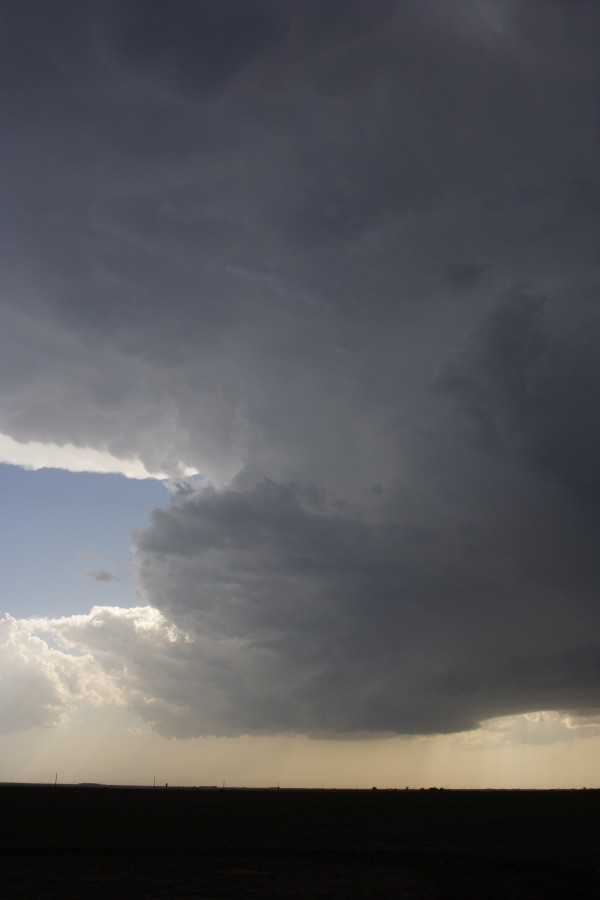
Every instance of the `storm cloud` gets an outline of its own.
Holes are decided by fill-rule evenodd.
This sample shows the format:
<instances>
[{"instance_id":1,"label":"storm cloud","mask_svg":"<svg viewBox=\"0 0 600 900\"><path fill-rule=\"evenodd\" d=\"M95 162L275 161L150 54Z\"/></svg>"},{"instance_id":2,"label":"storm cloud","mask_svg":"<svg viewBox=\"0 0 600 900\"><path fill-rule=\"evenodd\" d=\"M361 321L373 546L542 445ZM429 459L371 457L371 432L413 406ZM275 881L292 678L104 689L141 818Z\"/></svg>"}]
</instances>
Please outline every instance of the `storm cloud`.
<instances>
[{"instance_id":1,"label":"storm cloud","mask_svg":"<svg viewBox=\"0 0 600 900\"><path fill-rule=\"evenodd\" d=\"M164 733L428 733L471 728L484 718L543 709L589 712L600 707L599 518L599 178L600 13L595 2L326 2L275 0L208 2L2 2L5 118L3 224L6 254L2 267L3 329L0 431L18 442L45 442L100 450L178 479L187 467L202 473L201 486L183 483L136 537L139 594L187 639L177 643L177 671L152 722Z\"/></svg>"}]
</instances>

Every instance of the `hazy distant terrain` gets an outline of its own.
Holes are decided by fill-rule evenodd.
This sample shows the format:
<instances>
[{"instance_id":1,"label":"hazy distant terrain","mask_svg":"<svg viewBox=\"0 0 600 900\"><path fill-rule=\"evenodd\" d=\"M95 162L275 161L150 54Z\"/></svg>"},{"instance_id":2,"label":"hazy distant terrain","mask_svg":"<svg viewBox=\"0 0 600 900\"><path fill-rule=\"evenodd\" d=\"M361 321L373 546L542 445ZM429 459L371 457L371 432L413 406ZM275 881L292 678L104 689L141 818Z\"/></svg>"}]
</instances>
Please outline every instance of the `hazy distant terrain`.
<instances>
[{"instance_id":1,"label":"hazy distant terrain","mask_svg":"<svg viewBox=\"0 0 600 900\"><path fill-rule=\"evenodd\" d=\"M543 792L219 790L17 786L0 786L1 830L0 895L11 898L48 897L238 898L267 897L438 897L549 898L596 897L599 883L600 791L563 791Z\"/></svg>"}]
</instances>

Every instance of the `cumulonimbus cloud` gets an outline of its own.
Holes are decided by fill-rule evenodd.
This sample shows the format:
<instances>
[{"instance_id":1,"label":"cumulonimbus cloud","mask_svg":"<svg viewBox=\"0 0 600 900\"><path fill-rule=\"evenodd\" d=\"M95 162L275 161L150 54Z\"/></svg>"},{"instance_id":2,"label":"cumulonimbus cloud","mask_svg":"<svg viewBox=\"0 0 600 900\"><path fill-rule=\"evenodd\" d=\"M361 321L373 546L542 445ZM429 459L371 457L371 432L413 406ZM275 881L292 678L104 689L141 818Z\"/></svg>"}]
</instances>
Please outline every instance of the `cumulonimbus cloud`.
<instances>
[{"instance_id":1,"label":"cumulonimbus cloud","mask_svg":"<svg viewBox=\"0 0 600 900\"><path fill-rule=\"evenodd\" d=\"M152 683L149 663L159 645L144 640L131 702L164 733L183 735L291 730L431 732L470 728L482 718L532 709L596 709L599 702L597 585L598 493L597 467L598 217L600 190L597 167L598 9L589 3L488 4L425 2L286 2L142 4L136 1L61 5L52 14L35 2L6 4L3 54L11 73L4 165L12 173L5 186L6 258L1 270L4 311L0 429L15 442L91 448L174 478L198 470L212 489L183 487L136 537L139 587L156 613L188 638L171 643L162 683ZM112 633L111 665L124 672L134 620L106 614L102 628L80 623L90 647ZM52 721L52 682L38 718Z\"/></svg>"}]
</instances>

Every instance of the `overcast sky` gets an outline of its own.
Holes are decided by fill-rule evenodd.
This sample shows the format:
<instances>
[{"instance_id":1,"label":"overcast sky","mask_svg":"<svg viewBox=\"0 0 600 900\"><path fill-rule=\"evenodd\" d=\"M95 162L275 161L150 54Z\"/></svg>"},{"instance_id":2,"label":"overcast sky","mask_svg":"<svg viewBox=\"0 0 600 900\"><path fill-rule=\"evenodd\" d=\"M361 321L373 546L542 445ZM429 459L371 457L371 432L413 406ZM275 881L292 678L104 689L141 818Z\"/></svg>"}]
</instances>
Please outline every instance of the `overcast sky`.
<instances>
[{"instance_id":1,"label":"overcast sky","mask_svg":"<svg viewBox=\"0 0 600 900\"><path fill-rule=\"evenodd\" d=\"M10 496L2 526L23 538L7 562L0 730L6 734L66 728L75 708L116 708L161 740L309 735L332 747L342 738L470 734L491 719L548 713L553 739L596 734L600 705L600 240L600 4L592 0L129 0L0 0L3 79L2 201L0 455ZM81 600L64 601L56 563L57 533L79 561ZM68 511L88 504L93 547L67 528ZM65 469L44 476L19 467ZM168 491L143 476L168 477Z\"/></svg>"}]
</instances>

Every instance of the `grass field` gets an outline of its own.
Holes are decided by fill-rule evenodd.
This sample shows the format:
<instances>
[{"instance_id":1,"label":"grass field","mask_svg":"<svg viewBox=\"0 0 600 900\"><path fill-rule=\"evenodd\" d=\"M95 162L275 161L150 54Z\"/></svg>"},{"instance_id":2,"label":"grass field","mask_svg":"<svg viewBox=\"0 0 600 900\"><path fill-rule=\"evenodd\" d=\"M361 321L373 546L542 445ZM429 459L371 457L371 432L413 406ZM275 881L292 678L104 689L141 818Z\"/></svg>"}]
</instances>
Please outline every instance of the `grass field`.
<instances>
[{"instance_id":1,"label":"grass field","mask_svg":"<svg viewBox=\"0 0 600 900\"><path fill-rule=\"evenodd\" d=\"M4 898L244 898L304 897L353 898L417 897L430 898L597 898L600 894L600 791L334 791L151 789L1 785L0 789L1 829L0 896Z\"/></svg>"}]
</instances>

